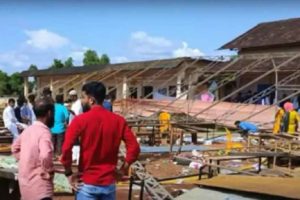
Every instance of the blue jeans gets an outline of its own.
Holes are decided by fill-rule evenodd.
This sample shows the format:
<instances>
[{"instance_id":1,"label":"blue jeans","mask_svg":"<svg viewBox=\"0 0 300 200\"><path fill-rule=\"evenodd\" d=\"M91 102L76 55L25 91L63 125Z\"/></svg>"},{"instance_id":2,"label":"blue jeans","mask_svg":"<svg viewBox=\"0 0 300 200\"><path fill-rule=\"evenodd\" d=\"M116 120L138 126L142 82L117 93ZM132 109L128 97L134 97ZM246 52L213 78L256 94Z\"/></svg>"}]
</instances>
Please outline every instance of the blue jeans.
<instances>
[{"instance_id":1,"label":"blue jeans","mask_svg":"<svg viewBox=\"0 0 300 200\"><path fill-rule=\"evenodd\" d=\"M115 200L116 198L116 188L115 184L114 184L107 186L97 186L85 184L84 185L80 187L76 194L76 200Z\"/></svg>"}]
</instances>

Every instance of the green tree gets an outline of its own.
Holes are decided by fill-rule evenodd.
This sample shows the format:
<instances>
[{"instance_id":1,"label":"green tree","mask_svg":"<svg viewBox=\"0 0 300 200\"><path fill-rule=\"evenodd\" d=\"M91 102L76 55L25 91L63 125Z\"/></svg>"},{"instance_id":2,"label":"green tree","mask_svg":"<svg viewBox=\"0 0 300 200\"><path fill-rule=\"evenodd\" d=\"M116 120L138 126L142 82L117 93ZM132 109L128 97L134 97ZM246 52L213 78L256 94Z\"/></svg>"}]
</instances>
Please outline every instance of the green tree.
<instances>
[{"instance_id":1,"label":"green tree","mask_svg":"<svg viewBox=\"0 0 300 200\"><path fill-rule=\"evenodd\" d=\"M88 50L84 53L83 64L86 66L95 65L99 64L100 60L98 56L96 51L92 50Z\"/></svg>"},{"instance_id":2,"label":"green tree","mask_svg":"<svg viewBox=\"0 0 300 200\"><path fill-rule=\"evenodd\" d=\"M99 64L103 65L110 64L110 59L107 54L103 54L100 58L100 60Z\"/></svg>"},{"instance_id":3,"label":"green tree","mask_svg":"<svg viewBox=\"0 0 300 200\"><path fill-rule=\"evenodd\" d=\"M37 71L38 69L38 67L36 65L32 64L31 64L28 69L28 71Z\"/></svg>"},{"instance_id":4,"label":"green tree","mask_svg":"<svg viewBox=\"0 0 300 200\"><path fill-rule=\"evenodd\" d=\"M64 62L64 67L73 67L74 66L73 63L73 59L74 58L70 57Z\"/></svg>"},{"instance_id":5,"label":"green tree","mask_svg":"<svg viewBox=\"0 0 300 200\"><path fill-rule=\"evenodd\" d=\"M8 87L10 91L9 93L12 94L16 95L24 93L23 92L23 85L24 81L20 73L18 72L17 72L13 74L9 77L8 83Z\"/></svg>"},{"instance_id":6,"label":"green tree","mask_svg":"<svg viewBox=\"0 0 300 200\"><path fill-rule=\"evenodd\" d=\"M54 58L53 63L50 68L55 69L60 69L64 67L64 65L61 60L57 59L55 59Z\"/></svg>"},{"instance_id":7,"label":"green tree","mask_svg":"<svg viewBox=\"0 0 300 200\"><path fill-rule=\"evenodd\" d=\"M0 70L0 96L1 96L5 95L9 93L9 89L8 84L9 79L8 75L4 72Z\"/></svg>"}]
</instances>

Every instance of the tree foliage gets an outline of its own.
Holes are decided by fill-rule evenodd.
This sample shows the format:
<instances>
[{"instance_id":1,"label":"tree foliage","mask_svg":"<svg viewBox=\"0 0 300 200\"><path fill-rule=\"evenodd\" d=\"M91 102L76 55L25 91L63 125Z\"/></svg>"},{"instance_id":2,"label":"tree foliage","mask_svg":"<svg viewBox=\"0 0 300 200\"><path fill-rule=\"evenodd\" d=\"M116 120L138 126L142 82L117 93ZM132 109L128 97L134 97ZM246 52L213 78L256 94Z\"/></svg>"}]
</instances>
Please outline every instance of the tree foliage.
<instances>
[{"instance_id":1,"label":"tree foliage","mask_svg":"<svg viewBox=\"0 0 300 200\"><path fill-rule=\"evenodd\" d=\"M0 96L11 95L19 95L23 93L23 79L20 74L19 72L15 73L10 76L9 76L4 72L0 70Z\"/></svg>"},{"instance_id":2,"label":"tree foliage","mask_svg":"<svg viewBox=\"0 0 300 200\"><path fill-rule=\"evenodd\" d=\"M64 62L64 67L73 67L74 66L73 63L73 59L74 58L70 57Z\"/></svg>"},{"instance_id":3,"label":"tree foliage","mask_svg":"<svg viewBox=\"0 0 300 200\"><path fill-rule=\"evenodd\" d=\"M84 66L99 65L105 65L110 63L110 59L107 54L103 54L100 58L98 55L96 51L90 49L88 50L84 53L84 54L83 62Z\"/></svg>"},{"instance_id":4,"label":"tree foliage","mask_svg":"<svg viewBox=\"0 0 300 200\"><path fill-rule=\"evenodd\" d=\"M39 68L35 65L33 64L32 63L29 67L28 71L37 71L38 69Z\"/></svg>"},{"instance_id":5,"label":"tree foliage","mask_svg":"<svg viewBox=\"0 0 300 200\"><path fill-rule=\"evenodd\" d=\"M61 60L57 59L54 59L52 64L50 68L55 69L60 69L64 67L64 65Z\"/></svg>"},{"instance_id":6,"label":"tree foliage","mask_svg":"<svg viewBox=\"0 0 300 200\"><path fill-rule=\"evenodd\" d=\"M8 92L8 82L9 78L8 75L0 70L0 96L2 96L8 94L9 90Z\"/></svg>"},{"instance_id":7,"label":"tree foliage","mask_svg":"<svg viewBox=\"0 0 300 200\"><path fill-rule=\"evenodd\" d=\"M110 64L110 59L107 54L103 54L100 58L100 60L99 64L103 65Z\"/></svg>"},{"instance_id":8,"label":"tree foliage","mask_svg":"<svg viewBox=\"0 0 300 200\"><path fill-rule=\"evenodd\" d=\"M8 75L4 72L0 70L0 96L9 95L22 95L23 93L23 88L24 82L23 78L19 72L15 73L10 76ZM83 63L85 66L96 65L105 65L110 63L110 59L107 54L104 54L99 57L96 51L92 50L87 50L84 54ZM63 62L62 60L58 59L54 59L52 65L49 67L52 69L59 69L69 67L74 67L73 60L72 56L68 58L68 59ZM31 92L36 85L36 80L32 78L31 82L29 79L29 89ZM33 72L38 70L37 66L33 64L31 64L27 70Z\"/></svg>"},{"instance_id":9,"label":"tree foliage","mask_svg":"<svg viewBox=\"0 0 300 200\"><path fill-rule=\"evenodd\" d=\"M23 78L22 78L20 73L17 72L13 74L9 77L8 85L9 85L10 94L15 95L21 94L23 91L23 85L24 81Z\"/></svg>"},{"instance_id":10,"label":"tree foliage","mask_svg":"<svg viewBox=\"0 0 300 200\"><path fill-rule=\"evenodd\" d=\"M99 64L100 60L96 51L92 50L88 50L84 53L83 64L86 66L95 65Z\"/></svg>"}]
</instances>

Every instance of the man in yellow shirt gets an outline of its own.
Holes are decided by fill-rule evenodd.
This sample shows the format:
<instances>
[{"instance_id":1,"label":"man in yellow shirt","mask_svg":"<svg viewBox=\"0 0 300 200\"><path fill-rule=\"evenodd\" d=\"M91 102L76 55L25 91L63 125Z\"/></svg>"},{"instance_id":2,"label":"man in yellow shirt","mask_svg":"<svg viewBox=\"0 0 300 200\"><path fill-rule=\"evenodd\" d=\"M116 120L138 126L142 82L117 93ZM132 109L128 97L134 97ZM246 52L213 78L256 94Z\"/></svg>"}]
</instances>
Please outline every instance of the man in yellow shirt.
<instances>
[{"instance_id":1,"label":"man in yellow shirt","mask_svg":"<svg viewBox=\"0 0 300 200\"><path fill-rule=\"evenodd\" d=\"M283 121L283 117L285 113L285 110L283 108L283 103L282 103L277 107L279 108L276 113L275 115L275 119L273 129L273 133L276 134L280 133L282 128Z\"/></svg>"}]
</instances>

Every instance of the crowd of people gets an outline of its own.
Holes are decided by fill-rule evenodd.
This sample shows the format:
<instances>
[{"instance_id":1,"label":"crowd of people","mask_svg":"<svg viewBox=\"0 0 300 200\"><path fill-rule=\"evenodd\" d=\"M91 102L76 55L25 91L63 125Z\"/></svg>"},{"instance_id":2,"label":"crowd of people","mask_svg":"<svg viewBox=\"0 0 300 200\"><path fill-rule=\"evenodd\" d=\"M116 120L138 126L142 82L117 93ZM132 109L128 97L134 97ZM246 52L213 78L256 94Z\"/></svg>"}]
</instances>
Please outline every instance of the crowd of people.
<instances>
[{"instance_id":1,"label":"crowd of people","mask_svg":"<svg viewBox=\"0 0 300 200\"><path fill-rule=\"evenodd\" d=\"M64 96L61 94L56 95L54 101L50 88L45 88L40 98L36 102L34 96L29 96L28 101L23 97L18 98L16 108L14 99L9 99L8 104L3 113L4 125L13 133L14 141L12 147L12 153L19 161L19 173L18 177L21 195L23 200L48 200L53 198L53 176L56 170L53 165L53 161L56 159L60 160L65 169L65 173L71 185L76 192L76 199L80 200L91 199L115 199L115 187L116 179L126 174L131 163L137 160L140 150L139 145L134 135L129 127L128 127L124 118L112 112L112 105L106 95L106 87L100 82L93 81L85 84L82 88L81 94L81 98L79 98L76 90L69 91L69 100L64 102ZM72 163L72 149L77 143L80 147L80 154L78 171L73 174ZM125 159L121 168L117 170L118 154L121 141L125 142L126 152Z\"/></svg>"}]
</instances>

